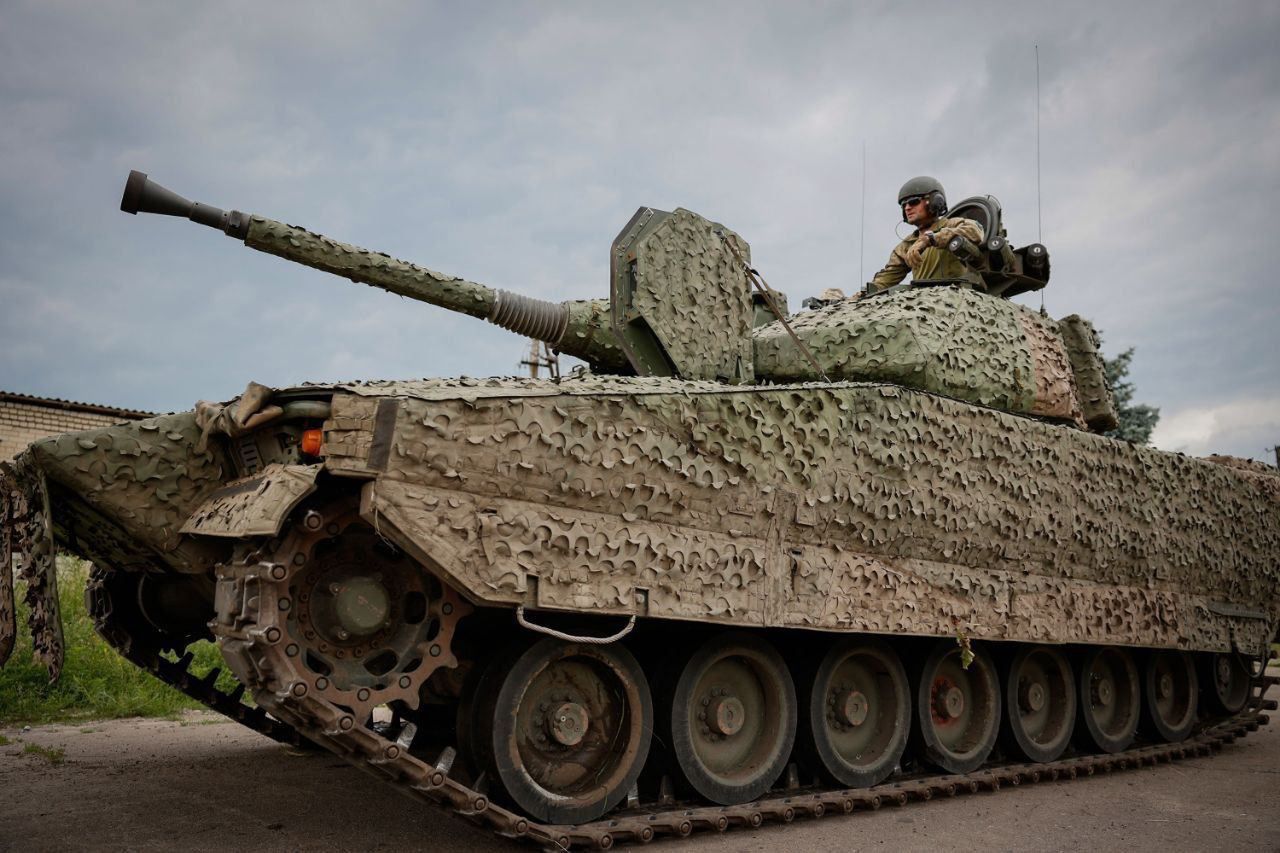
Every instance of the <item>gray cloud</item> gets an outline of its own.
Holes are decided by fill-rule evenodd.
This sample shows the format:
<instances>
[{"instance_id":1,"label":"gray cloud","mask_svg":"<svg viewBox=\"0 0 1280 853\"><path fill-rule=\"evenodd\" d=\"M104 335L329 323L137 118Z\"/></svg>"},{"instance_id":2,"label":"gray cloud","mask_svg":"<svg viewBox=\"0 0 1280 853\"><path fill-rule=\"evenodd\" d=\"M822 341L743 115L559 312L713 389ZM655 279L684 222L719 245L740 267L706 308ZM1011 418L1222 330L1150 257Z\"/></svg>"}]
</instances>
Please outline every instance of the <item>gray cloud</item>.
<instances>
[{"instance_id":1,"label":"gray cloud","mask_svg":"<svg viewBox=\"0 0 1280 853\"><path fill-rule=\"evenodd\" d=\"M1015 243L1036 238L1034 44L1040 44L1044 239L1053 254L1054 282L1044 295L1051 314L1085 313L1105 331L1109 351L1137 346L1133 372L1140 400L1162 407L1175 442L1257 457L1280 436L1274 331L1280 298L1270 276L1270 201L1280 189L1279 7L1269 4L978 4L653 4L629 10L595 4L365 5L358 12L336 4L10 4L0 15L0 297L0 388L163 410L235 394L249 378L270 383L357 377L514 373L523 345L499 330L255 254L190 223L124 216L116 210L124 175L133 167L194 198L277 217L455 274L548 297L602 296L607 285L607 245L638 204L688 207L729 224L752 242L756 265L794 300L831 285L851 289L878 267L894 241L894 191L909 174L937 173L953 196L997 194ZM867 148L865 247L860 244L861 149Z\"/></svg>"}]
</instances>

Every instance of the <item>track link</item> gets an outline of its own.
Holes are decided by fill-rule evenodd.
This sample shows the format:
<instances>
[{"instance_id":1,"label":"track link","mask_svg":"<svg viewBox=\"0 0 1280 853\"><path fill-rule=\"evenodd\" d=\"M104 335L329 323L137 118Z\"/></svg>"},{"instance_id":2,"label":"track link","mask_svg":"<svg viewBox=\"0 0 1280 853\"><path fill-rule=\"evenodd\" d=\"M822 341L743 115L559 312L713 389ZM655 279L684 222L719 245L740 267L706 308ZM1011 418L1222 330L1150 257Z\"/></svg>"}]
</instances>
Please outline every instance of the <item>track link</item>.
<instances>
[{"instance_id":1,"label":"track link","mask_svg":"<svg viewBox=\"0 0 1280 853\"><path fill-rule=\"evenodd\" d=\"M297 747L306 746L306 740L295 728L272 717L262 708L247 704L243 698L246 687L243 683L229 693L215 686L220 670L215 669L202 676L190 671L193 657L185 645L174 650L179 659L171 660L163 655L164 649L157 646L155 640L119 618L110 583L113 572L93 564L85 594L88 611L93 619L96 632L123 657L168 685L208 708L280 743Z\"/></svg>"},{"instance_id":2,"label":"track link","mask_svg":"<svg viewBox=\"0 0 1280 853\"><path fill-rule=\"evenodd\" d=\"M449 775L457 750L446 746L432 762L409 752L417 729L409 722L381 733L364 726L348 711L321 698L304 681L291 678L295 670L285 660L278 640L281 608L269 589L280 576L282 562L260 562L219 569L219 607L214 629L229 665L251 686L258 703L323 747L422 801L442 808L503 836L525 839L548 848L588 847L607 850L618 843L648 842L659 836L685 837L695 832L756 828L767 822L789 823L798 818L813 818L979 792L1043 781L1067 780L1209 754L1266 724L1276 703L1262 699L1266 689L1280 679L1262 676L1254 677L1249 704L1234 717L1210 724L1182 743L1144 746L1109 755L1086 755L1043 764L1008 764L984 767L967 775L918 776L862 789L818 789L795 786L751 803L726 807L690 806L672 802L632 806L608 818L574 826L540 824L491 802L485 792L468 787Z\"/></svg>"}]
</instances>

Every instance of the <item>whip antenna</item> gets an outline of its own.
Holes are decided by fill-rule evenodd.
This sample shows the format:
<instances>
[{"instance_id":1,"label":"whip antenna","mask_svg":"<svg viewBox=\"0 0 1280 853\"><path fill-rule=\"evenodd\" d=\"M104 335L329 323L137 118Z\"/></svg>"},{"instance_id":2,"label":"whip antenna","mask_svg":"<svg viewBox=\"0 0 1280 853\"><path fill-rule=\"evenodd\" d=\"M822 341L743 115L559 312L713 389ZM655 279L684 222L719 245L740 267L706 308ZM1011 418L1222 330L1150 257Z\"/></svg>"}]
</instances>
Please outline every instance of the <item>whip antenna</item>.
<instances>
[{"instance_id":1,"label":"whip antenna","mask_svg":"<svg viewBox=\"0 0 1280 853\"><path fill-rule=\"evenodd\" d=\"M1038 242L1043 243L1041 212L1041 155L1040 112L1040 68L1038 48L1038 43L1035 48L1036 82L1036 164L1037 186L1037 212Z\"/></svg>"},{"instance_id":2,"label":"whip antenna","mask_svg":"<svg viewBox=\"0 0 1280 853\"><path fill-rule=\"evenodd\" d=\"M866 144L864 139L862 147L861 205L860 216L860 238L859 243L860 247L859 288L865 284L865 279L863 262L865 254L865 199L866 177Z\"/></svg>"},{"instance_id":3,"label":"whip antenna","mask_svg":"<svg viewBox=\"0 0 1280 853\"><path fill-rule=\"evenodd\" d=\"M1041 202L1041 166L1040 101L1040 68L1038 46L1037 42L1035 49L1036 83L1035 106L1036 159L1037 197L1037 242L1043 245ZM1041 302L1041 315L1045 314L1044 288L1040 289Z\"/></svg>"}]
</instances>

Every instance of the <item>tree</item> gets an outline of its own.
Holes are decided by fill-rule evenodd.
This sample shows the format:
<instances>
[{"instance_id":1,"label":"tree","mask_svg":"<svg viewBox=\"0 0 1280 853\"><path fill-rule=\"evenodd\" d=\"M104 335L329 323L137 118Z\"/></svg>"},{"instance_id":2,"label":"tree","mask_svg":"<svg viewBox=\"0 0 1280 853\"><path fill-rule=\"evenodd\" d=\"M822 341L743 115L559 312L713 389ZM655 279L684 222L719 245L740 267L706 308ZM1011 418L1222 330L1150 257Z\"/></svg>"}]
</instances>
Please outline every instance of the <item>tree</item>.
<instances>
[{"instance_id":1,"label":"tree","mask_svg":"<svg viewBox=\"0 0 1280 853\"><path fill-rule=\"evenodd\" d=\"M1131 347L1112 359L1103 358L1106 380L1112 391L1119 423L1117 429L1107 433L1108 436L1140 444L1148 444L1152 433L1160 415L1159 409L1153 406L1133 403L1135 388L1127 377L1135 349Z\"/></svg>"}]
</instances>

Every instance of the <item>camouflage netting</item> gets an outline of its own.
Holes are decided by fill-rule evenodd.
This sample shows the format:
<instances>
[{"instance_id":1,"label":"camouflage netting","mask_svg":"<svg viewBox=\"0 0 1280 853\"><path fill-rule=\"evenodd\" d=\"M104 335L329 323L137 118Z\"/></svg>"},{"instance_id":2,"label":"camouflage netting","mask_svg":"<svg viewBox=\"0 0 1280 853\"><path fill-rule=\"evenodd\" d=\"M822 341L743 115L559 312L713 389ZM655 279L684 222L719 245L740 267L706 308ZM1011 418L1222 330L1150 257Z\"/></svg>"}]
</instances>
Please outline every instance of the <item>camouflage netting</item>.
<instances>
[{"instance_id":1,"label":"camouflage netting","mask_svg":"<svg viewBox=\"0 0 1280 853\"><path fill-rule=\"evenodd\" d=\"M1054 323L1015 303L956 287L912 288L878 297L845 301L791 318L791 326L832 380L887 381L1005 410L1074 421L1080 418L1068 360ZM755 330L755 364L757 377L788 381L816 379L811 367L779 322Z\"/></svg>"},{"instance_id":2,"label":"camouflage netting","mask_svg":"<svg viewBox=\"0 0 1280 853\"><path fill-rule=\"evenodd\" d=\"M71 504L62 510L77 513L76 532L81 553L119 569L145 565L151 558L139 555L150 549L166 553L169 561L180 568L188 568L180 528L202 499L223 484L226 473L216 453L197 449L203 436L193 412L162 416L113 427L56 436L34 443L27 452L52 483L83 499L89 510L101 508L100 515ZM55 509L55 515L64 525L67 520Z\"/></svg>"},{"instance_id":3,"label":"camouflage netting","mask_svg":"<svg viewBox=\"0 0 1280 853\"><path fill-rule=\"evenodd\" d=\"M1253 650L1275 629L1280 506L1264 486L1229 468L876 383L729 390L709 383L586 377L561 384L501 380L366 384L337 395L325 440L328 468L347 475L379 475L366 497L385 529L480 600L755 624L1003 638ZM369 465L378 409L394 407L394 429L383 465Z\"/></svg>"},{"instance_id":4,"label":"camouflage netting","mask_svg":"<svg viewBox=\"0 0 1280 853\"><path fill-rule=\"evenodd\" d=\"M367 479L363 511L372 522L477 601L755 625L1044 641L1105 643L1256 652L1274 633L1279 611L1280 496L1276 476L1245 466L1192 459L886 384L853 383L731 388L717 383L580 375L561 382L501 379L374 382L338 387L325 428L325 470ZM6 495L36 589L36 603L53 600L38 587L52 561L43 501L82 553L117 568L207 569L209 536L181 536L179 528L222 536L269 535L316 481L317 467L276 470L275 480L227 486L218 450L198 451L202 433L193 412L39 441L19 463L31 473Z\"/></svg>"},{"instance_id":5,"label":"camouflage netting","mask_svg":"<svg viewBox=\"0 0 1280 853\"><path fill-rule=\"evenodd\" d=\"M634 308L644 315L681 377L692 379L733 379L752 381L752 320L751 287L742 266L712 229L720 227L726 239L732 241L743 260L749 264L750 248L739 236L687 210L679 209L635 247L636 258Z\"/></svg>"},{"instance_id":6,"label":"camouflage netting","mask_svg":"<svg viewBox=\"0 0 1280 853\"><path fill-rule=\"evenodd\" d=\"M484 319L491 314L494 291L485 286L330 238L308 230L259 216L253 216L245 243L249 247L347 278Z\"/></svg>"},{"instance_id":7,"label":"camouflage netting","mask_svg":"<svg viewBox=\"0 0 1280 853\"><path fill-rule=\"evenodd\" d=\"M492 320L498 292L487 286L336 240L308 230L259 216L253 216L244 245L313 268L481 319ZM626 359L608 326L608 303L596 299L565 302L569 315L567 328L559 344L565 352L585 360L600 369L625 369Z\"/></svg>"},{"instance_id":8,"label":"camouflage netting","mask_svg":"<svg viewBox=\"0 0 1280 853\"><path fill-rule=\"evenodd\" d=\"M0 666L7 660L15 644L16 622L13 594L13 555L19 555L18 578L26 584L24 599L29 608L28 625L33 639L33 660L45 665L52 681L58 679L63 665L65 644L57 607L58 600L55 544L50 514L48 488L44 476L26 455L22 455L11 463L0 463L0 546L0 570L6 574L0 581L0 653Z\"/></svg>"},{"instance_id":9,"label":"camouflage netting","mask_svg":"<svg viewBox=\"0 0 1280 853\"><path fill-rule=\"evenodd\" d=\"M1057 325L1071 361L1085 419L1090 427L1099 433L1114 430L1119 423L1111 390L1107 384L1104 365L1100 354L1098 337L1091 322L1073 314L1061 319Z\"/></svg>"}]
</instances>

